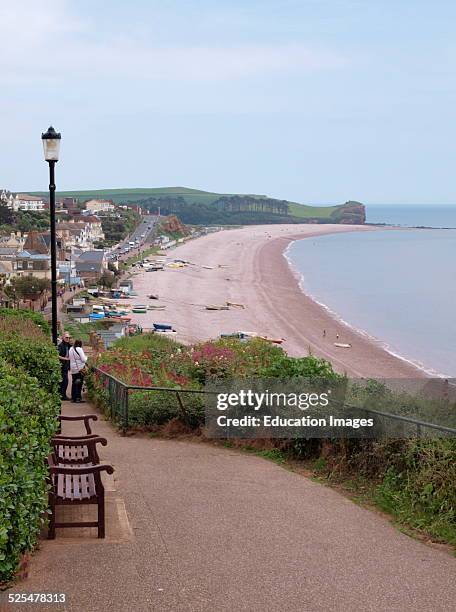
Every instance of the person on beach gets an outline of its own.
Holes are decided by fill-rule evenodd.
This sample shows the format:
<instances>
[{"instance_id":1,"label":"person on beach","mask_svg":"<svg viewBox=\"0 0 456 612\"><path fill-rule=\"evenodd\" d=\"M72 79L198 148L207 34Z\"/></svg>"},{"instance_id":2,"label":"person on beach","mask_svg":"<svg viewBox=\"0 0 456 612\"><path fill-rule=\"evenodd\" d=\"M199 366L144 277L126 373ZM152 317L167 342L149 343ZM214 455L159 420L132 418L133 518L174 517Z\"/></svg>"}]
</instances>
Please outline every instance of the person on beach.
<instances>
[{"instance_id":1,"label":"person on beach","mask_svg":"<svg viewBox=\"0 0 456 612\"><path fill-rule=\"evenodd\" d=\"M68 385L68 373L70 369L70 362L69 353L71 346L71 340L70 336L68 332L64 332L62 336L61 341L58 346L58 352L59 358L61 365L61 375L60 394L62 401L66 401L69 399L66 394Z\"/></svg>"},{"instance_id":2,"label":"person on beach","mask_svg":"<svg viewBox=\"0 0 456 612\"><path fill-rule=\"evenodd\" d=\"M324 328L323 333L323 338L327 337L326 336L326 331Z\"/></svg>"},{"instance_id":3,"label":"person on beach","mask_svg":"<svg viewBox=\"0 0 456 612\"><path fill-rule=\"evenodd\" d=\"M80 403L83 402L82 397L82 390L84 379L84 369L87 361L87 357L82 348L82 340L75 340L74 344L69 351L70 369L72 376L71 399L72 402Z\"/></svg>"}]
</instances>

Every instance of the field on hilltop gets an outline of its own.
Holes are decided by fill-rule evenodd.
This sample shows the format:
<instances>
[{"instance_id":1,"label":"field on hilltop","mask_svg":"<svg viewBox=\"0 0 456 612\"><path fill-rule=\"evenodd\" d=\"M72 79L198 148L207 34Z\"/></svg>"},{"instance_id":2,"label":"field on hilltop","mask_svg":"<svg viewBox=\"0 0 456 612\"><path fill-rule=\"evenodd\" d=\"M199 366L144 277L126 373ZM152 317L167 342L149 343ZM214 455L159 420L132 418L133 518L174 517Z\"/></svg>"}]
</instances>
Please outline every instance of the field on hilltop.
<instances>
[{"instance_id":1,"label":"field on hilltop","mask_svg":"<svg viewBox=\"0 0 456 612\"><path fill-rule=\"evenodd\" d=\"M218 193L178 186L179 187L147 188L128 188L62 191L57 193L58 197L72 197L84 200L95 198L109 199L118 204L136 203L149 210L154 211L160 207L163 214L175 214L181 217L184 222L198 224L235 224L301 222L332 223L363 223L358 210L356 220L342 220L347 210L347 205L350 204L351 215L353 216L353 205L362 206L358 203L352 202L336 206L313 206L257 194L244 194Z\"/></svg>"}]
</instances>

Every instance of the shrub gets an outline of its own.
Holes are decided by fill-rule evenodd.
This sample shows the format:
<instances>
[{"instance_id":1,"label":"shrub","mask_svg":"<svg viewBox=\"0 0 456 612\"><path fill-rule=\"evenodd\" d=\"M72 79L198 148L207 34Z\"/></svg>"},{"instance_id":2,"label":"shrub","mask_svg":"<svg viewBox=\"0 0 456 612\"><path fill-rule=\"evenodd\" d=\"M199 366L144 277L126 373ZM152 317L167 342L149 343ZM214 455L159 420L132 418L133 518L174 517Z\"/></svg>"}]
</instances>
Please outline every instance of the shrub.
<instances>
[{"instance_id":1,"label":"shrub","mask_svg":"<svg viewBox=\"0 0 456 612\"><path fill-rule=\"evenodd\" d=\"M401 441L401 452L396 461L390 461L376 492L376 501L384 509L392 513L400 522L409 524L416 528L425 529L434 536L456 545L456 490L454 484L456 480L456 439L410 439Z\"/></svg>"},{"instance_id":2,"label":"shrub","mask_svg":"<svg viewBox=\"0 0 456 612\"><path fill-rule=\"evenodd\" d=\"M47 337L50 337L50 329L49 324L46 320L41 313L35 312L31 310L19 310L7 308L0 308L0 317L6 317L11 319L11 323L15 326L17 320L29 320L36 324L43 332Z\"/></svg>"},{"instance_id":3,"label":"shrub","mask_svg":"<svg viewBox=\"0 0 456 612\"><path fill-rule=\"evenodd\" d=\"M310 380L315 379L327 379L334 380L341 379L341 376L335 373L330 363L326 360L317 358L313 356L309 356L302 358L293 358L284 353L272 363L260 369L260 375L264 377L274 377L286 379L297 377L302 377Z\"/></svg>"},{"instance_id":4,"label":"shrub","mask_svg":"<svg viewBox=\"0 0 456 612\"><path fill-rule=\"evenodd\" d=\"M38 380L1 360L0 365L0 555L0 583L5 582L12 578L17 568L22 553L30 550L34 547L47 506L47 488L46 484L47 470L45 460L50 451L49 440L56 430L59 407L58 396L51 395L39 384Z\"/></svg>"},{"instance_id":5,"label":"shrub","mask_svg":"<svg viewBox=\"0 0 456 612\"><path fill-rule=\"evenodd\" d=\"M193 389L198 390L211 379L222 379L254 377L276 377L339 378L328 362L311 357L299 359L288 357L281 347L259 338L244 342L232 338L203 342L190 347L179 344L173 340L157 334L145 334L118 340L113 347L99 356L94 363L101 371L131 385ZM185 416L175 394L164 391L145 392L137 390L129 392L129 425L135 427L155 427L177 418L196 428L204 419L204 398L200 394L180 394L185 408ZM118 418L123 409L103 375L91 375L88 380L90 393L93 399L106 410Z\"/></svg>"},{"instance_id":6,"label":"shrub","mask_svg":"<svg viewBox=\"0 0 456 612\"><path fill-rule=\"evenodd\" d=\"M51 394L57 394L61 376L61 370L57 352L54 346L45 339L37 337L23 337L19 331L13 331L0 336L0 358L13 365L23 371L36 378L40 385Z\"/></svg>"}]
</instances>

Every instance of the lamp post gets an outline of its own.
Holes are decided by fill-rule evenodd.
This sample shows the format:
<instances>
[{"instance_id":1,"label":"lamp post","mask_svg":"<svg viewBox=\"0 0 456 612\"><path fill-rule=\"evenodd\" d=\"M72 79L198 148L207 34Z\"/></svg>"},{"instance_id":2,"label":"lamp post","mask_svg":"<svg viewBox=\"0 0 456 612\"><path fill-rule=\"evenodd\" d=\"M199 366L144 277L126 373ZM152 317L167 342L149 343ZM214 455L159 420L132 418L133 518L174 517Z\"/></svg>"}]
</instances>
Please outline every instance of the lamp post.
<instances>
[{"instance_id":1,"label":"lamp post","mask_svg":"<svg viewBox=\"0 0 456 612\"><path fill-rule=\"evenodd\" d=\"M57 305L57 275L56 230L55 201L55 165L59 158L59 154L61 135L55 131L51 125L46 132L42 134L42 138L45 161L49 163L49 183L50 205L50 231L51 253L51 292L52 332L52 341L56 346L58 337L57 328L57 320L58 316Z\"/></svg>"}]
</instances>

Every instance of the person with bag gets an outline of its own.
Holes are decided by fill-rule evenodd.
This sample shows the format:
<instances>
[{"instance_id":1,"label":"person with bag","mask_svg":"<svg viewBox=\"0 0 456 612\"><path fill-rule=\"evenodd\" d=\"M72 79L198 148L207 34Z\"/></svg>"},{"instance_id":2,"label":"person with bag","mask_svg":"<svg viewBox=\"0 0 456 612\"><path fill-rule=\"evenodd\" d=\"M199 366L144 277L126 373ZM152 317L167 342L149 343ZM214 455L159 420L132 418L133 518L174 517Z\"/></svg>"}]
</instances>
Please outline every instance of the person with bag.
<instances>
[{"instance_id":1,"label":"person with bag","mask_svg":"<svg viewBox=\"0 0 456 612\"><path fill-rule=\"evenodd\" d=\"M58 346L58 353L61 366L61 376L60 393L62 401L66 401L69 399L66 394L68 385L68 373L70 369L70 365L69 352L71 348L71 338L68 332L64 332L61 338L61 341Z\"/></svg>"},{"instance_id":2,"label":"person with bag","mask_svg":"<svg viewBox=\"0 0 456 612\"><path fill-rule=\"evenodd\" d=\"M72 402L80 403L83 402L82 397L82 391L84 376L87 370L86 364L87 358L82 348L82 341L78 339L74 341L74 345L69 349L70 369L72 376L71 398Z\"/></svg>"}]
</instances>

